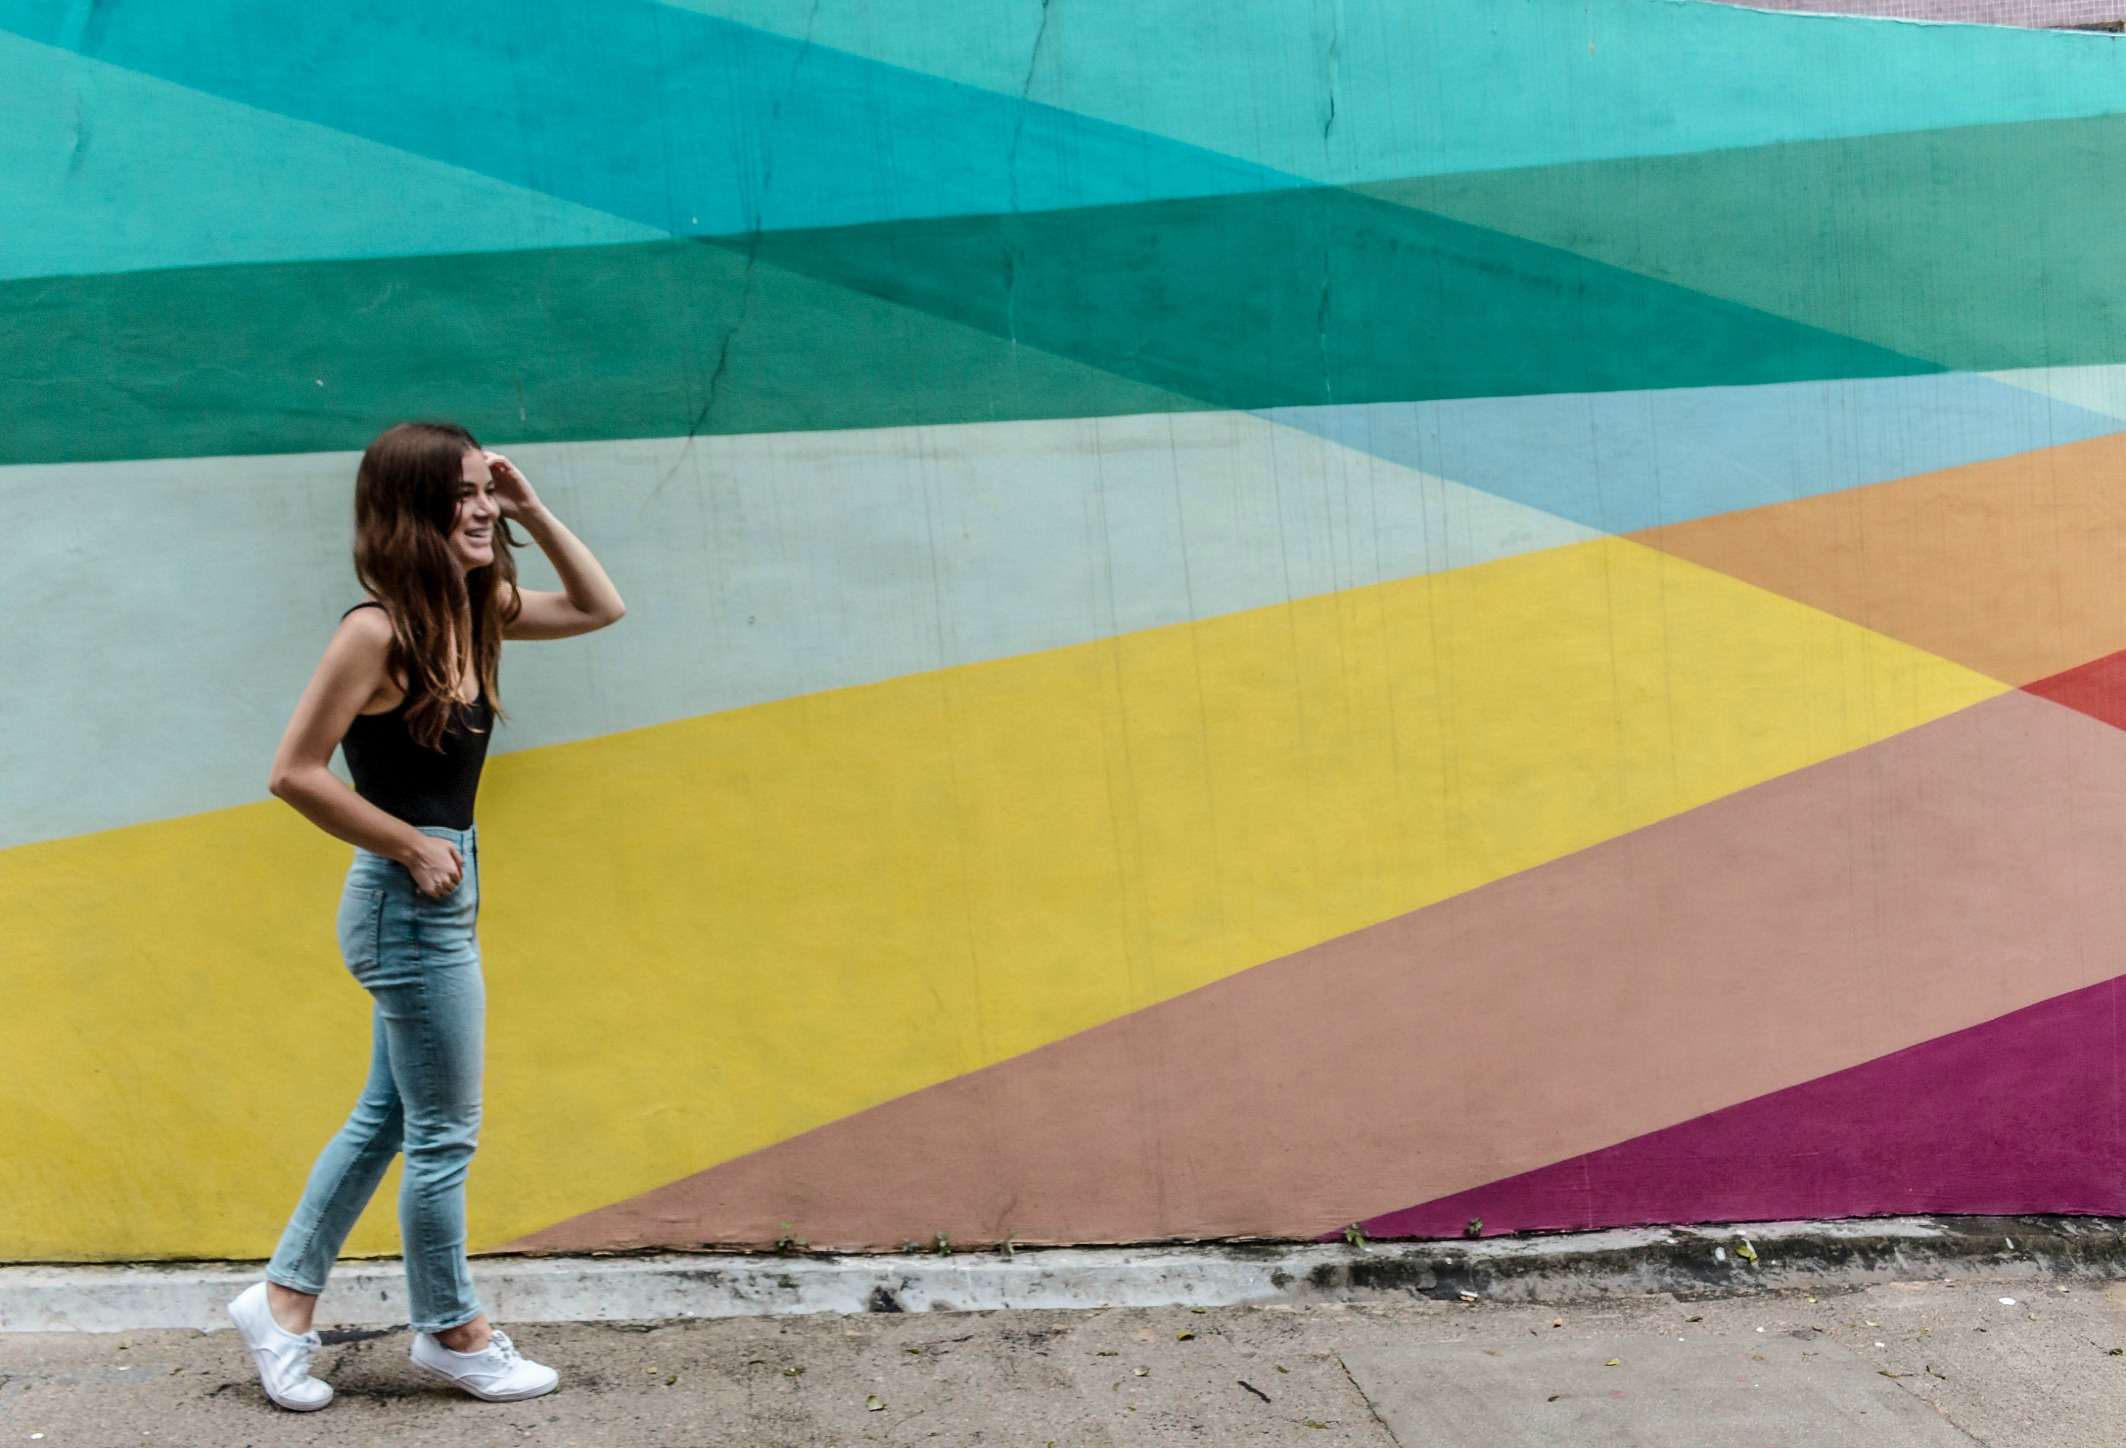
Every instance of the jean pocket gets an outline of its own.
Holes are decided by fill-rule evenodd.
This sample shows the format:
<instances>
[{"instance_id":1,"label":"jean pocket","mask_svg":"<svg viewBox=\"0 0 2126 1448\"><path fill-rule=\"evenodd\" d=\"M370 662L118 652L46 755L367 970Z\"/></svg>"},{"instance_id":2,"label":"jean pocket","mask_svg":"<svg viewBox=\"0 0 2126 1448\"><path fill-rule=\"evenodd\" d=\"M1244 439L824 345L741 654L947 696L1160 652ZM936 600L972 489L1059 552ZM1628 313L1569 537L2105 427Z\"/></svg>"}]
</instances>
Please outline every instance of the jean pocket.
<instances>
[{"instance_id":1,"label":"jean pocket","mask_svg":"<svg viewBox=\"0 0 2126 1448\"><path fill-rule=\"evenodd\" d=\"M344 888L337 919L338 942L346 967L357 974L375 965L379 957L382 915L386 892L382 889L350 883Z\"/></svg>"},{"instance_id":2,"label":"jean pocket","mask_svg":"<svg viewBox=\"0 0 2126 1448\"><path fill-rule=\"evenodd\" d=\"M409 914L410 941L424 956L439 957L461 949L473 931L477 905L477 882L468 870L453 889L439 898L415 892Z\"/></svg>"}]
</instances>

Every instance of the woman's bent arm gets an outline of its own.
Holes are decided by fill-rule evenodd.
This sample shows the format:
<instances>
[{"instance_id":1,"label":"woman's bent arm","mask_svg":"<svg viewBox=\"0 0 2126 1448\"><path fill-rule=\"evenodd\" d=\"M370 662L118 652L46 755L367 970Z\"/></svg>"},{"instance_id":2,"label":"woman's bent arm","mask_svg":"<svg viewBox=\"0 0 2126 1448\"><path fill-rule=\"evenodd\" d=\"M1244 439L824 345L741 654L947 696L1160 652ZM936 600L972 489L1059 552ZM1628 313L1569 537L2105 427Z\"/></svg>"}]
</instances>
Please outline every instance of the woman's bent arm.
<instances>
[{"instance_id":1,"label":"woman's bent arm","mask_svg":"<svg viewBox=\"0 0 2126 1448\"><path fill-rule=\"evenodd\" d=\"M544 508L517 520L547 556L564 586L564 593L519 590L522 609L506 635L518 639L538 639L574 636L608 626L625 615L625 606L618 592L588 547Z\"/></svg>"},{"instance_id":2,"label":"woman's bent arm","mask_svg":"<svg viewBox=\"0 0 2126 1448\"><path fill-rule=\"evenodd\" d=\"M424 847L443 844L364 800L332 774L328 766L333 751L363 704L370 700L384 680L391 637L390 623L381 610L360 608L343 619L299 701L282 738L269 775L268 788L328 834L407 864Z\"/></svg>"},{"instance_id":3,"label":"woman's bent arm","mask_svg":"<svg viewBox=\"0 0 2126 1448\"><path fill-rule=\"evenodd\" d=\"M519 608L506 629L506 637L517 639L554 639L584 634L616 623L625 613L625 603L590 549L545 508L524 474L502 454L486 452L503 515L522 526L548 557L563 585L563 592L517 590Z\"/></svg>"}]
</instances>

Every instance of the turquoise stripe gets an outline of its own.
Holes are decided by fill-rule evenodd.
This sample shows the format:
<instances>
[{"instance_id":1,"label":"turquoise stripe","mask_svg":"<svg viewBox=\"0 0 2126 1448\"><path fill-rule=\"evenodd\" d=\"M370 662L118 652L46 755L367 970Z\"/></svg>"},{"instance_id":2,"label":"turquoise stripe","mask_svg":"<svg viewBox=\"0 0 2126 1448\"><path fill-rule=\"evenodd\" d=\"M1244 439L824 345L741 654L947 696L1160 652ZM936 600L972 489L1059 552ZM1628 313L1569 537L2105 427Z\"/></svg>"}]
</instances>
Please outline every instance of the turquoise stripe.
<instances>
[{"instance_id":1,"label":"turquoise stripe","mask_svg":"<svg viewBox=\"0 0 2126 1448\"><path fill-rule=\"evenodd\" d=\"M0 28L224 98L364 138L674 234L722 234L911 217L1079 207L1159 197L1255 191L1287 180L1260 167L1075 114L640 0L585 6L577 0L377 0L357 6L257 0L190 0L182 6L85 5L71 0L0 0ZM49 181L33 176L29 196L50 195Z\"/></svg>"},{"instance_id":2,"label":"turquoise stripe","mask_svg":"<svg viewBox=\"0 0 2126 1448\"><path fill-rule=\"evenodd\" d=\"M292 120L0 32L0 92L9 96L8 122L0 127L0 194L8 198L6 225L0 225L0 278L109 272L168 266L592 245L656 238L658 230L304 121Z\"/></svg>"},{"instance_id":3,"label":"turquoise stripe","mask_svg":"<svg viewBox=\"0 0 2126 1448\"><path fill-rule=\"evenodd\" d=\"M1586 529L1238 414L1198 414L842 433L508 447L559 515L593 546L631 603L624 625L584 641L510 648L502 684L513 716L496 743L508 752L931 669L1017 655L1590 538ZM38 687L0 690L0 750L34 741L36 759L0 759L0 847L257 800L287 713L354 588L346 556L351 453L0 469L0 512L11 519L12 596L39 608L39 626L0 631L0 678L38 680ZM153 700L155 749L136 748L143 700ZM519 555L534 586L553 586L535 550Z\"/></svg>"},{"instance_id":4,"label":"turquoise stripe","mask_svg":"<svg viewBox=\"0 0 2126 1448\"><path fill-rule=\"evenodd\" d=\"M2119 110L2126 49L2089 37L1944 28L1901 29L1888 63L1881 28L1649 0L1511 0L1410 9L1381 0L1345 0L1333 25L1309 8L1264 3L1213 18L1173 0L1075 0L1067 9L868 4L693 0L689 10L631 0L591 8L556 0L289 6L258 0L196 0L181 7L88 5L84 0L0 0L0 28L373 143L338 147L260 115L261 136L236 139L202 114L133 115L176 104L118 94L91 106L60 72L25 77L21 49L1 68L30 123L0 138L0 192L26 200L36 222L12 231L0 258L11 275L305 255L358 256L464 248L492 198L489 245L543 246L615 238L624 222L662 234L722 233L1245 192L1302 178L1340 182ZM426 171L382 145L622 219L610 224ZM266 208L286 204L288 239L276 241Z\"/></svg>"},{"instance_id":5,"label":"turquoise stripe","mask_svg":"<svg viewBox=\"0 0 2126 1448\"><path fill-rule=\"evenodd\" d=\"M668 0L673 4L1007 95L1030 98L1251 161L1294 176L1331 184L2019 120L2075 117L2126 110L2126 47L2100 36L1962 27L1887 26L1664 0L1340 0L1330 5L1268 0L1206 6L1201 0L1092 0L970 5L958 0Z\"/></svg>"}]
</instances>

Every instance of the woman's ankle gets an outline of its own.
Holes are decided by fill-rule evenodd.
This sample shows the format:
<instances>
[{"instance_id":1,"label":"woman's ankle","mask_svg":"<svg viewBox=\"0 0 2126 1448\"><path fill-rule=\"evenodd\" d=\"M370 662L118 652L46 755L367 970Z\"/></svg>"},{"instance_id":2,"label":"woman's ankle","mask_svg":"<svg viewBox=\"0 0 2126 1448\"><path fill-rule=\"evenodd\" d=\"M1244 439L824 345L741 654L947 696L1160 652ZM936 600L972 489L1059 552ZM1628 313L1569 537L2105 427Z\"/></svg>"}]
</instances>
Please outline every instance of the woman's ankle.
<instances>
[{"instance_id":1,"label":"woman's ankle","mask_svg":"<svg viewBox=\"0 0 2126 1448\"><path fill-rule=\"evenodd\" d=\"M486 1347L491 1339L492 1332L484 1314L464 1323L432 1334L441 1345L455 1352L467 1353L480 1351Z\"/></svg>"},{"instance_id":2,"label":"woman's ankle","mask_svg":"<svg viewBox=\"0 0 2126 1448\"><path fill-rule=\"evenodd\" d=\"M298 1336L311 1330L317 1296L300 1292L269 1280L266 1284L266 1293L269 1310L277 1325L285 1331Z\"/></svg>"}]
</instances>

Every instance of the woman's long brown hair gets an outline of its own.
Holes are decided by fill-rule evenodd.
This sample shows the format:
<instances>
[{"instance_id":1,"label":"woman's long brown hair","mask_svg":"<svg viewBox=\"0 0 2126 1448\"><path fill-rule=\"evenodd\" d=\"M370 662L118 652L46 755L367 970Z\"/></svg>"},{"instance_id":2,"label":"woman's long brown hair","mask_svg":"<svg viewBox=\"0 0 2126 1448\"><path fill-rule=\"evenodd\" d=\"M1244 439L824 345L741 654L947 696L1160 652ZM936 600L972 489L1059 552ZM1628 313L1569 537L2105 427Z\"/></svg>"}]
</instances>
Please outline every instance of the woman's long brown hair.
<instances>
[{"instance_id":1,"label":"woman's long brown hair","mask_svg":"<svg viewBox=\"0 0 2126 1448\"><path fill-rule=\"evenodd\" d=\"M451 643L469 635L479 681L497 716L502 718L497 677L503 626L521 607L514 586L516 571L510 550L521 545L499 518L492 564L466 572L454 560L447 539L454 525L465 451L480 447L469 431L453 423L415 421L397 424L380 434L365 451L356 478L354 564L358 581L387 608L394 636L387 667L406 692L406 719L412 738L439 751L453 714L459 678L452 670Z\"/></svg>"}]
</instances>

